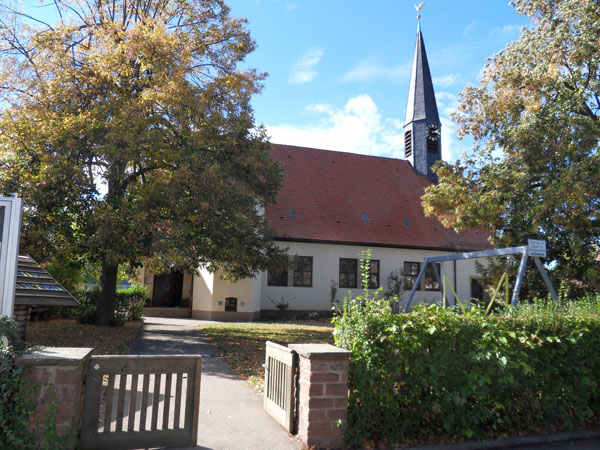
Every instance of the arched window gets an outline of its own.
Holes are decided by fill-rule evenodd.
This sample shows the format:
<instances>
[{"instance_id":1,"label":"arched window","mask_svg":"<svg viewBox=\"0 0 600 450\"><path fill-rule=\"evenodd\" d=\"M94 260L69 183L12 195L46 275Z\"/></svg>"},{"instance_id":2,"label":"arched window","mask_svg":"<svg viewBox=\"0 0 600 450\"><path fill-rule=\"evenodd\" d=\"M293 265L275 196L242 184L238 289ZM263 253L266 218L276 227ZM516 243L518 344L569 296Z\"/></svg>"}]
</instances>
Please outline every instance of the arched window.
<instances>
[{"instance_id":1,"label":"arched window","mask_svg":"<svg viewBox=\"0 0 600 450\"><path fill-rule=\"evenodd\" d=\"M234 297L229 297L225 299L225 311L228 312L237 312L237 307L238 299Z\"/></svg>"}]
</instances>

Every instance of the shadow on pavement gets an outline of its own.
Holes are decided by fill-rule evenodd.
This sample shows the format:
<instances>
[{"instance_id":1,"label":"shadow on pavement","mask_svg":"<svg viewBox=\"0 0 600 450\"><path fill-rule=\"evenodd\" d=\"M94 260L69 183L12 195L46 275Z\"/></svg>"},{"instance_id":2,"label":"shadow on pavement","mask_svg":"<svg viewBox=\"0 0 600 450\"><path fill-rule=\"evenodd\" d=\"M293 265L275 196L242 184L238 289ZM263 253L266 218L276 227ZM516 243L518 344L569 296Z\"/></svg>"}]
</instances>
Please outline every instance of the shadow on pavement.
<instances>
[{"instance_id":1,"label":"shadow on pavement","mask_svg":"<svg viewBox=\"0 0 600 450\"><path fill-rule=\"evenodd\" d=\"M190 329L190 325L178 325L158 326L151 324L145 324L141 333L133 347L133 353L138 355L181 354L201 354L203 367L202 371L203 375L216 375L222 377L234 379L239 379L231 370L224 359L220 355L218 351L201 330L197 329Z\"/></svg>"}]
</instances>

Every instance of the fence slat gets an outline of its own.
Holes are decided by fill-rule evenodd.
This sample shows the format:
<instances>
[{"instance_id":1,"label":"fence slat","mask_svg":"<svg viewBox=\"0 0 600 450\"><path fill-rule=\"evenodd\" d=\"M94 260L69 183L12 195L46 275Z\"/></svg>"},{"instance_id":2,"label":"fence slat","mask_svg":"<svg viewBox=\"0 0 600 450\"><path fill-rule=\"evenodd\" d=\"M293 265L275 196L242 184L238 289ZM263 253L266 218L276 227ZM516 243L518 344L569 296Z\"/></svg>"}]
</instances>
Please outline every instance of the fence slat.
<instances>
[{"instance_id":1,"label":"fence slat","mask_svg":"<svg viewBox=\"0 0 600 450\"><path fill-rule=\"evenodd\" d=\"M153 431L157 430L158 412L159 405L160 399L160 388L161 374L155 374L153 392L152 411L151 430Z\"/></svg>"},{"instance_id":2,"label":"fence slat","mask_svg":"<svg viewBox=\"0 0 600 450\"><path fill-rule=\"evenodd\" d=\"M108 375L108 384L105 399L105 405L104 426L103 430L105 434L106 433L110 432L111 428L112 420L112 411L115 375Z\"/></svg>"},{"instance_id":3,"label":"fence slat","mask_svg":"<svg viewBox=\"0 0 600 450\"><path fill-rule=\"evenodd\" d=\"M166 375L165 373L166 381L164 399L163 420L162 427L163 431L169 429L169 417L170 413L171 395L171 388L172 374L168 373Z\"/></svg>"},{"instance_id":4,"label":"fence slat","mask_svg":"<svg viewBox=\"0 0 600 450\"><path fill-rule=\"evenodd\" d=\"M137 391L138 381L139 375L135 373L132 377L131 387L129 398L130 399L128 417L128 427L127 431L134 431L135 419L135 415L137 403Z\"/></svg>"},{"instance_id":5,"label":"fence slat","mask_svg":"<svg viewBox=\"0 0 600 450\"><path fill-rule=\"evenodd\" d=\"M146 374L142 377L144 377L142 391L141 411L140 418L140 424L139 431L146 431L146 420L149 395L148 397L149 385L149 381L150 375Z\"/></svg>"},{"instance_id":6,"label":"fence slat","mask_svg":"<svg viewBox=\"0 0 600 450\"><path fill-rule=\"evenodd\" d=\"M174 429L180 429L181 398L182 398L182 382L183 374L177 374L177 373L173 375L176 377L175 407L174 424Z\"/></svg>"},{"instance_id":7,"label":"fence slat","mask_svg":"<svg viewBox=\"0 0 600 450\"><path fill-rule=\"evenodd\" d=\"M191 423L191 438L192 442L191 446L196 446L198 437L199 410L201 382L202 361L199 357L195 363L192 380L188 374L187 392L197 392L197 395L191 395L193 404L192 412L188 422L186 418L186 428ZM191 386L193 380L193 390Z\"/></svg>"},{"instance_id":8,"label":"fence slat","mask_svg":"<svg viewBox=\"0 0 600 450\"><path fill-rule=\"evenodd\" d=\"M123 431L124 404L126 393L126 388L127 374L121 374L119 380L118 399L117 414L117 418L116 431Z\"/></svg>"}]
</instances>

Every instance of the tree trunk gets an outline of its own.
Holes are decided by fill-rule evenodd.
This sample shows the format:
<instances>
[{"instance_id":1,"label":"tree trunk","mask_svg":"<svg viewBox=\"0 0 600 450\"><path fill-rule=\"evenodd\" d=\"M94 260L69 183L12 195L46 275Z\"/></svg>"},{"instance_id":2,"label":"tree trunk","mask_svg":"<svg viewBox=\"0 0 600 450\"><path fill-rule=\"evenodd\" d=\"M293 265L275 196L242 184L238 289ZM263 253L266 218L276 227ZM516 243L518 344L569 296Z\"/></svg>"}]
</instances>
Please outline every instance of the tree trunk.
<instances>
[{"instance_id":1,"label":"tree trunk","mask_svg":"<svg viewBox=\"0 0 600 450\"><path fill-rule=\"evenodd\" d=\"M100 289L97 308L96 319L96 324L104 326L110 325L114 316L118 267L118 265L111 265L103 262L101 267L100 284Z\"/></svg>"}]
</instances>

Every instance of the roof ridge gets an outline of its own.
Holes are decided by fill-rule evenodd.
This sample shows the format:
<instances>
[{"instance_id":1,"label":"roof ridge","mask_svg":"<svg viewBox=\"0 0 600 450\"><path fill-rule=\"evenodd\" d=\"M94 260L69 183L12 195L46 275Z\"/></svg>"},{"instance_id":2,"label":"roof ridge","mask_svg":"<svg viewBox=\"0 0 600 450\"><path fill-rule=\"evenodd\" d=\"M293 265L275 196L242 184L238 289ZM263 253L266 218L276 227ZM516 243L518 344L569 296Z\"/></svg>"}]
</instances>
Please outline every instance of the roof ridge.
<instances>
[{"instance_id":1,"label":"roof ridge","mask_svg":"<svg viewBox=\"0 0 600 450\"><path fill-rule=\"evenodd\" d=\"M331 153L346 154L363 157L384 159L402 162L408 164L412 169L412 166L408 160L401 158L396 158L387 156L373 155L369 155L339 150L320 149L318 148L302 146L286 144L282 144L270 142L271 146L279 146L288 147L306 150Z\"/></svg>"}]
</instances>

